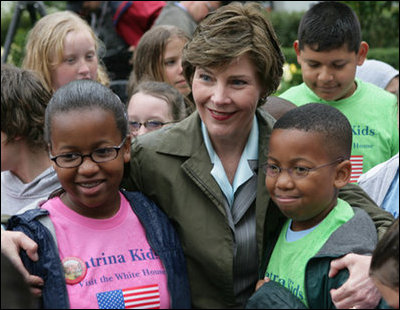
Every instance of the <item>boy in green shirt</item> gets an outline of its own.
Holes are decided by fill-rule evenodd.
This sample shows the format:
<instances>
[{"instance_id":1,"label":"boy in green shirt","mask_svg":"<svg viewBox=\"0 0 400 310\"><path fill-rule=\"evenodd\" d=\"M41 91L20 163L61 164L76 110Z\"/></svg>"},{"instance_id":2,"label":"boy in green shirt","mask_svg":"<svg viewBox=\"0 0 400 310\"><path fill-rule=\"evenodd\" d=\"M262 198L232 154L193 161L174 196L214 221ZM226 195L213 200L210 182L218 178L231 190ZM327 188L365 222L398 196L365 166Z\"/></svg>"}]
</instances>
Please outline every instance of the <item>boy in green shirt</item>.
<instances>
[{"instance_id":1,"label":"boy in green shirt","mask_svg":"<svg viewBox=\"0 0 400 310\"><path fill-rule=\"evenodd\" d=\"M330 290L343 284L348 279L348 272L345 268L336 277L328 278L330 262L349 253L371 254L377 242L377 237L374 225L367 213L360 209L351 207L348 203L338 197L338 190L346 185L350 179L351 169L350 157L352 141L352 130L348 119L337 109L324 104L310 103L289 111L276 122L270 138L266 169L266 186L272 199L278 206L280 211L288 218L284 223L276 241L267 245L264 258L264 265L259 273L270 279L266 284L264 279L259 281L257 287L261 286L250 299L247 308L296 308L300 307L319 308L335 308L330 295Z\"/></svg>"},{"instance_id":2,"label":"boy in green shirt","mask_svg":"<svg viewBox=\"0 0 400 310\"><path fill-rule=\"evenodd\" d=\"M399 137L395 112L396 96L374 85L355 78L356 68L363 64L368 52L368 45L365 41L361 41L361 31L358 19L353 10L344 3L325 1L315 5L305 13L300 23L298 31L298 39L293 43L297 58L302 70L303 83L289 89L279 96L299 106L311 102L323 103L337 108L348 118L352 126L353 140L351 157L352 171L350 182L356 182L359 176L378 164L387 160L399 151Z\"/></svg>"}]
</instances>

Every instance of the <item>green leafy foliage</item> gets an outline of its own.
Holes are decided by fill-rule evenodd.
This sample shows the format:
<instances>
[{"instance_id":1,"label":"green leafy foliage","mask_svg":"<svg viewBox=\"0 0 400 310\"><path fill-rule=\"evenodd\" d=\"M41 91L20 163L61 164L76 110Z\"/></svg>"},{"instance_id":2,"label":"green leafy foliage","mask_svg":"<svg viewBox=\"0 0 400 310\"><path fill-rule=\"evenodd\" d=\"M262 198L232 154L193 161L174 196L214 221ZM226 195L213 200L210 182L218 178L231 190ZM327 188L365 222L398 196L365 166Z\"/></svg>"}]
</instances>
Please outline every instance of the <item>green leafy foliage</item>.
<instances>
[{"instance_id":1,"label":"green leafy foliage","mask_svg":"<svg viewBox=\"0 0 400 310\"><path fill-rule=\"evenodd\" d=\"M17 26L15 34L13 38L8 57L7 62L14 64L17 66L21 66L25 51L24 48L29 30L32 28L33 24L28 10L24 3L27 2L36 2L34 1L2 1L1 12L1 37L2 55L3 53L3 48L9 27L14 17L18 4L20 9L21 14ZM66 1L43 1L47 14L61 10L65 10L66 6ZM39 12L35 9L35 13L36 20L40 18ZM3 8L3 3L7 4Z\"/></svg>"},{"instance_id":2,"label":"green leafy foliage","mask_svg":"<svg viewBox=\"0 0 400 310\"><path fill-rule=\"evenodd\" d=\"M300 20L304 13L305 12L288 12L272 11L266 13L268 18L272 24L279 39L281 45L287 47L292 46L293 42L297 39L297 32Z\"/></svg>"},{"instance_id":3,"label":"green leafy foliage","mask_svg":"<svg viewBox=\"0 0 400 310\"><path fill-rule=\"evenodd\" d=\"M394 68L399 69L399 51L398 47L395 47L391 48L370 48L369 52L368 53L367 58L380 60L389 64L393 66Z\"/></svg>"},{"instance_id":4,"label":"green leafy foliage","mask_svg":"<svg viewBox=\"0 0 400 310\"><path fill-rule=\"evenodd\" d=\"M350 6L355 12L359 18L362 31L363 39L364 40L369 43L370 47L374 48L391 47L398 47L399 43L399 1L340 1Z\"/></svg>"}]
</instances>

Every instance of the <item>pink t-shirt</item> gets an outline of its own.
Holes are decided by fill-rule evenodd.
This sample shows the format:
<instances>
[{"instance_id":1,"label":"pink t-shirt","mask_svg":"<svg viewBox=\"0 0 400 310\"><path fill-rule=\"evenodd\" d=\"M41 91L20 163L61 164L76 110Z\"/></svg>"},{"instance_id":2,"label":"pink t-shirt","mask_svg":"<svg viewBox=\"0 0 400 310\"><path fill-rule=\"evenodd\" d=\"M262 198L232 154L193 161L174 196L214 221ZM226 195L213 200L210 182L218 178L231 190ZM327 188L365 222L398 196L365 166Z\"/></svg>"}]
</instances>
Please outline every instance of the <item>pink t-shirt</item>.
<instances>
[{"instance_id":1,"label":"pink t-shirt","mask_svg":"<svg viewBox=\"0 0 400 310\"><path fill-rule=\"evenodd\" d=\"M145 232L139 220L132 210L126 198L120 192L121 200L121 206L116 215L108 219L94 219L85 217L71 210L57 197L50 200L42 206L50 212L50 217L55 227L60 257L63 262L67 287L71 308L161 308L169 308L170 300L167 285L167 275L160 259L151 248L147 241Z\"/></svg>"}]
</instances>

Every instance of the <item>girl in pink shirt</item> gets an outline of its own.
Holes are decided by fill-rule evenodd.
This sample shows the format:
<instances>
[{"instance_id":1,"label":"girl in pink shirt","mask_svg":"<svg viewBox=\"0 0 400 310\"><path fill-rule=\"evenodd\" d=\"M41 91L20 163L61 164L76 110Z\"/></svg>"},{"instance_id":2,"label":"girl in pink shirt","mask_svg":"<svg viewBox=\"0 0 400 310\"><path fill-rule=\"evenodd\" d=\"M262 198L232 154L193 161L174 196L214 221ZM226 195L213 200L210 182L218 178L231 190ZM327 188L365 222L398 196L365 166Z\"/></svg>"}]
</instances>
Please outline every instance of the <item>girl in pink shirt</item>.
<instances>
[{"instance_id":1,"label":"girl in pink shirt","mask_svg":"<svg viewBox=\"0 0 400 310\"><path fill-rule=\"evenodd\" d=\"M44 278L43 307L100 308L153 308L190 307L190 296L183 253L174 230L165 215L148 199L140 193L120 190L125 165L130 159L130 140L127 115L124 105L113 92L98 82L85 80L72 82L57 90L46 109L45 126L45 138L48 143L50 158L57 173L62 189L37 209L27 211L48 215L54 228L58 249L48 246L49 235L39 222L32 223L24 215L10 219L10 227L28 232L39 245L41 259L35 263L23 258L28 270ZM26 219L28 231L20 226ZM58 289L60 281L62 286Z\"/></svg>"}]
</instances>

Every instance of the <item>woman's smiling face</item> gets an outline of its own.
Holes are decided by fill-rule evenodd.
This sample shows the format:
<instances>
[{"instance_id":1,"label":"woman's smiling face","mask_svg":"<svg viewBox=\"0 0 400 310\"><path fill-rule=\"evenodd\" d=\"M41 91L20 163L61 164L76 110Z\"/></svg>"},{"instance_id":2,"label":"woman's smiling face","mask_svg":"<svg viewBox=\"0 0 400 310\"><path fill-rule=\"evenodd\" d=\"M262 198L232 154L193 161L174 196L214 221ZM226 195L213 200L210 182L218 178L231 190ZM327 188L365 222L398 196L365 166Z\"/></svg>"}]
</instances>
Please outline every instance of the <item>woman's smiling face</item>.
<instances>
[{"instance_id":1,"label":"woman's smiling face","mask_svg":"<svg viewBox=\"0 0 400 310\"><path fill-rule=\"evenodd\" d=\"M243 136L247 137L251 129L258 101L261 95L262 89L257 74L255 65L253 64L248 55L244 54L233 61L225 67L219 68L201 68L197 67L194 74L192 86L192 94L202 121L206 124L211 141L215 138L236 139Z\"/></svg>"}]
</instances>

